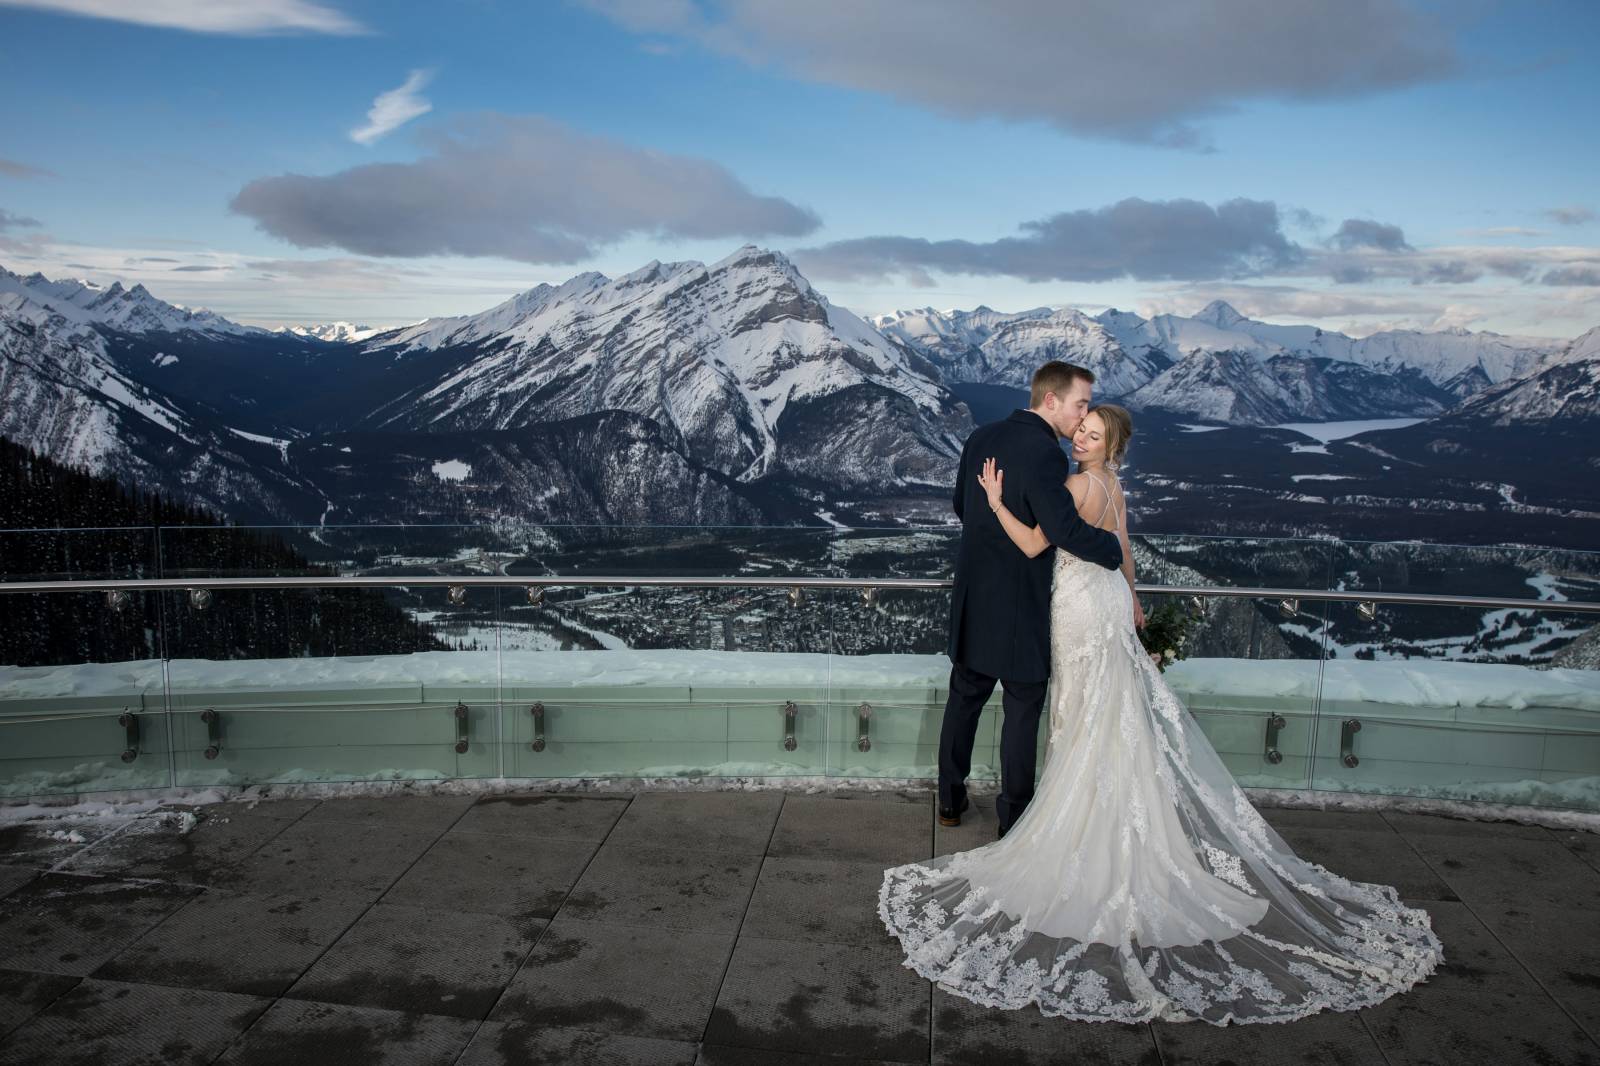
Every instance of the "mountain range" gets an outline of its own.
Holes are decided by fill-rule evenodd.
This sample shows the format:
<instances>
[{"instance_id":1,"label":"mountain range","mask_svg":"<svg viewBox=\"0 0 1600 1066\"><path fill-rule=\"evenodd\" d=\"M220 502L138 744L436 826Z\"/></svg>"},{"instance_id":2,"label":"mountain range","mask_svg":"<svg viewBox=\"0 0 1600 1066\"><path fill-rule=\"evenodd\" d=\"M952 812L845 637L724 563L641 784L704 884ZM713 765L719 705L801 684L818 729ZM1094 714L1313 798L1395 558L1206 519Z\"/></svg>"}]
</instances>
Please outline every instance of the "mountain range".
<instances>
[{"instance_id":1,"label":"mountain range","mask_svg":"<svg viewBox=\"0 0 1600 1066\"><path fill-rule=\"evenodd\" d=\"M1182 467L1201 427L1227 429L1207 443L1248 442L1270 461L1250 477L1332 478L1343 474L1282 471L1284 462L1319 462L1325 447L1284 448L1282 423L1394 418L1422 423L1352 438L1419 468L1491 464L1494 436L1539 431L1578 441L1599 420L1600 329L1569 342L1486 333L1389 331L1358 339L1314 327L1258 323L1218 300L1193 317L1040 308L1021 312L912 310L865 320L827 300L782 254L749 246L714 264L654 262L619 278L583 273L559 285L539 285L483 312L379 331L344 323L265 330L164 302L146 290L0 272L0 434L64 461L174 494L248 522L475 522L510 516L525 522L704 524L945 521L960 446L975 420L1016 401L1037 364L1055 357L1093 368L1098 398L1118 400L1141 414L1140 469L1152 504L1165 447ZM1585 494L1566 492L1567 508L1585 508Z\"/></svg>"}]
</instances>

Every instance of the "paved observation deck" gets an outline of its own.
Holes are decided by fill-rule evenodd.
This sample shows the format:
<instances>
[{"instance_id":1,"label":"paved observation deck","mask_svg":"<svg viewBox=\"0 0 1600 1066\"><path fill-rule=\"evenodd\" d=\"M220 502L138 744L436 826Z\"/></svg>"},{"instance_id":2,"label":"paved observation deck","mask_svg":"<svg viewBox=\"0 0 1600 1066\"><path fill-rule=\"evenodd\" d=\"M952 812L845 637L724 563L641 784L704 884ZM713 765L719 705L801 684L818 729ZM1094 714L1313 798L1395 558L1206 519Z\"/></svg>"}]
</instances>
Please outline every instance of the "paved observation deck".
<instances>
[{"instance_id":1,"label":"paved observation deck","mask_svg":"<svg viewBox=\"0 0 1600 1066\"><path fill-rule=\"evenodd\" d=\"M1429 981L1374 1008L1275 1025L1094 1025L981 1007L938 990L909 970L875 915L883 867L994 840L992 797L980 793L960 829L937 827L932 792L613 792L434 795L399 793L168 807L128 817L57 817L0 826L0 1064L147 1063L662 1064L733 1066L847 1066L851 1063L985 1064L1372 1063L1600 1063L1600 835L1414 814L1266 809L1262 812L1300 854L1352 879L1387 883L1430 912L1448 961Z\"/></svg>"}]
</instances>

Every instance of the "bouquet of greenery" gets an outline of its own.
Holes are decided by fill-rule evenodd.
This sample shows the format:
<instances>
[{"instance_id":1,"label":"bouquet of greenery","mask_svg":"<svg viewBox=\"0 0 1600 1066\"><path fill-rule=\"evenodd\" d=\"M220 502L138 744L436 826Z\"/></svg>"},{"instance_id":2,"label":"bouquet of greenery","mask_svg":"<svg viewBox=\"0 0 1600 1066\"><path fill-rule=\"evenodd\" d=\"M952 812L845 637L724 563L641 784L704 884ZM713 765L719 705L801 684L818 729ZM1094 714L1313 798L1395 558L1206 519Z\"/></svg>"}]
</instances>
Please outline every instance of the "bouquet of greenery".
<instances>
[{"instance_id":1,"label":"bouquet of greenery","mask_svg":"<svg viewBox=\"0 0 1600 1066\"><path fill-rule=\"evenodd\" d=\"M1192 630L1200 617L1182 601L1175 598L1170 598L1146 614L1146 624L1138 633L1144 648L1157 668L1163 671L1174 661L1187 657Z\"/></svg>"}]
</instances>

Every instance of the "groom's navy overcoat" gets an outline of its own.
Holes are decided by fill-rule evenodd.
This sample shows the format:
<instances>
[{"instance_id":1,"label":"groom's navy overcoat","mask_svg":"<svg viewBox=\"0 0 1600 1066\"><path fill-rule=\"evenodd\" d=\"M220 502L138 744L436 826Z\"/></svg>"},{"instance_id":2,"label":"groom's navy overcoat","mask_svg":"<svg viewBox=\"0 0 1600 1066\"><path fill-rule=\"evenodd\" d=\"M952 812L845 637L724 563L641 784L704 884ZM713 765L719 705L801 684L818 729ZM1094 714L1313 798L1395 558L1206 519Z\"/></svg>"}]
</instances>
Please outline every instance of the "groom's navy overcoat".
<instances>
[{"instance_id":1,"label":"groom's navy overcoat","mask_svg":"<svg viewBox=\"0 0 1600 1066\"><path fill-rule=\"evenodd\" d=\"M979 427L968 439L963 450L952 505L963 526L954 575L948 654L952 661L989 677L1017 681L1046 681L1050 671L1049 609L1055 548L1113 569L1121 565L1122 553L1117 536L1081 520L1065 484L1071 468L1054 432L1040 415L1019 409L1004 420ZM1008 510L1025 524L1039 526L1053 547L1030 560L1008 537L977 479L985 460L993 456L1004 475L1002 499Z\"/></svg>"}]
</instances>

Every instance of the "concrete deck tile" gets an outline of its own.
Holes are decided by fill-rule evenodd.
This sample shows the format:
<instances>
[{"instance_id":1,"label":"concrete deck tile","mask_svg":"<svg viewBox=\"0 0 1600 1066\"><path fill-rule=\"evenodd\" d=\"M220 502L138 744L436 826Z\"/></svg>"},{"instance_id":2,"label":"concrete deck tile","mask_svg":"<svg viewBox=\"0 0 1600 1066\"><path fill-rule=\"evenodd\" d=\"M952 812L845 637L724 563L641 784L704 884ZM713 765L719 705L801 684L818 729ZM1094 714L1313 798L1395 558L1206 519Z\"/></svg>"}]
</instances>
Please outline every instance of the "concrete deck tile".
<instances>
[{"instance_id":1,"label":"concrete deck tile","mask_svg":"<svg viewBox=\"0 0 1600 1066\"><path fill-rule=\"evenodd\" d=\"M606 921L674 929L733 934L738 931L763 859L729 852L711 853L636 847L608 843L597 852L562 907L561 916L590 921Z\"/></svg>"},{"instance_id":2,"label":"concrete deck tile","mask_svg":"<svg viewBox=\"0 0 1600 1066\"><path fill-rule=\"evenodd\" d=\"M745 937L740 938L705 1034L706 1042L722 1045L911 1062L928 1062L931 984L903 966L901 953L895 948L808 943Z\"/></svg>"},{"instance_id":3,"label":"concrete deck tile","mask_svg":"<svg viewBox=\"0 0 1600 1066\"><path fill-rule=\"evenodd\" d=\"M846 944L894 944L878 918L877 905L885 868L881 862L771 856L764 861L742 928L742 935L771 939L811 941Z\"/></svg>"},{"instance_id":4,"label":"concrete deck tile","mask_svg":"<svg viewBox=\"0 0 1600 1066\"><path fill-rule=\"evenodd\" d=\"M490 1015L490 1020L547 1025L676 1041L698 1041L704 1031L735 939L728 935L573 920L559 915L551 924Z\"/></svg>"},{"instance_id":5,"label":"concrete deck tile","mask_svg":"<svg viewBox=\"0 0 1600 1066\"><path fill-rule=\"evenodd\" d=\"M1435 975L1408 991L1362 1012L1369 1028L1390 1063L1492 1064L1549 1062L1575 1066L1600 1064L1600 1048L1545 993L1464 904L1444 901L1422 901L1445 948L1446 961Z\"/></svg>"},{"instance_id":6,"label":"concrete deck tile","mask_svg":"<svg viewBox=\"0 0 1600 1066\"><path fill-rule=\"evenodd\" d=\"M52 1002L80 982L80 977L45 974L0 969L0 1039L44 1009Z\"/></svg>"},{"instance_id":7,"label":"concrete deck tile","mask_svg":"<svg viewBox=\"0 0 1600 1066\"><path fill-rule=\"evenodd\" d=\"M1251 1066L1386 1066L1386 1060L1358 1012L1324 1012L1284 1024L1252 1024L1221 1027L1194 1023L1152 1023L1163 1066L1209 1066L1221 1062L1247 1063Z\"/></svg>"},{"instance_id":8,"label":"concrete deck tile","mask_svg":"<svg viewBox=\"0 0 1600 1066\"><path fill-rule=\"evenodd\" d=\"M271 1005L270 999L229 993L90 979L84 980L15 1032L0 1047L0 1063L9 1066L78 1066L90 1062L100 1066L206 1066Z\"/></svg>"},{"instance_id":9,"label":"concrete deck tile","mask_svg":"<svg viewBox=\"0 0 1600 1066\"><path fill-rule=\"evenodd\" d=\"M587 796L556 794L512 795L484 797L473 805L452 828L450 832L492 833L531 839L568 839L601 843L631 803L631 796Z\"/></svg>"},{"instance_id":10,"label":"concrete deck tile","mask_svg":"<svg viewBox=\"0 0 1600 1066\"><path fill-rule=\"evenodd\" d=\"M1497 907L1518 908L1534 902L1581 912L1600 909L1600 873L1554 839L1492 836L1468 842L1460 837L1437 834L1418 834L1407 837L1414 848L1461 899L1478 908Z\"/></svg>"},{"instance_id":11,"label":"concrete deck tile","mask_svg":"<svg viewBox=\"0 0 1600 1066\"><path fill-rule=\"evenodd\" d=\"M439 838L382 897L384 902L420 906L438 910L549 918L554 916L596 852L596 843L562 838L536 839L489 833L448 832Z\"/></svg>"},{"instance_id":12,"label":"concrete deck tile","mask_svg":"<svg viewBox=\"0 0 1600 1066\"><path fill-rule=\"evenodd\" d=\"M876 1060L830 1055L817 1055L703 1043L694 1066L904 1066L887 1060Z\"/></svg>"},{"instance_id":13,"label":"concrete deck tile","mask_svg":"<svg viewBox=\"0 0 1600 1066\"><path fill-rule=\"evenodd\" d=\"M256 815L237 814L232 816L206 817L186 833L157 819L143 819L123 832L77 854L60 865L60 871L123 878L144 878L212 885L226 878L226 871L248 857L290 825L290 821Z\"/></svg>"},{"instance_id":14,"label":"concrete deck tile","mask_svg":"<svg viewBox=\"0 0 1600 1066\"><path fill-rule=\"evenodd\" d=\"M1109 1023L1081 1023L1043 1016L1035 1006L1012 1010L993 1010L937 988L933 990L932 1063L948 1066L1154 1066L1161 1064L1150 1026Z\"/></svg>"},{"instance_id":15,"label":"concrete deck tile","mask_svg":"<svg viewBox=\"0 0 1600 1066\"><path fill-rule=\"evenodd\" d=\"M671 792L667 793L643 793L635 797L606 840L621 845L708 851L729 851L750 856L764 854L785 798L780 792Z\"/></svg>"},{"instance_id":16,"label":"concrete deck tile","mask_svg":"<svg viewBox=\"0 0 1600 1066\"><path fill-rule=\"evenodd\" d=\"M0 957L9 968L85 977L200 890L191 887L145 882L128 882L48 873L8 895L0 912Z\"/></svg>"},{"instance_id":17,"label":"concrete deck tile","mask_svg":"<svg viewBox=\"0 0 1600 1066\"><path fill-rule=\"evenodd\" d=\"M364 898L335 895L301 898L255 896L212 890L193 898L94 972L96 977L194 987L267 996L281 996L319 956L347 930L371 904Z\"/></svg>"},{"instance_id":18,"label":"concrete deck tile","mask_svg":"<svg viewBox=\"0 0 1600 1066\"><path fill-rule=\"evenodd\" d=\"M368 911L285 993L286 997L476 1019L484 1018L536 942L546 923L538 919L482 914L440 913L431 909L380 903Z\"/></svg>"},{"instance_id":19,"label":"concrete deck tile","mask_svg":"<svg viewBox=\"0 0 1600 1066\"><path fill-rule=\"evenodd\" d=\"M217 1061L218 1066L333 1066L435 1066L454 1062L477 1028L477 1022L458 1018L280 998Z\"/></svg>"},{"instance_id":20,"label":"concrete deck tile","mask_svg":"<svg viewBox=\"0 0 1600 1066\"><path fill-rule=\"evenodd\" d=\"M3 897L26 884L39 875L40 871L32 867L20 866L0 865L0 897Z\"/></svg>"},{"instance_id":21,"label":"concrete deck tile","mask_svg":"<svg viewBox=\"0 0 1600 1066\"><path fill-rule=\"evenodd\" d=\"M694 1066L697 1044L520 1023L505 1023L490 1021L482 1025L455 1066L522 1066L539 1062L562 1066Z\"/></svg>"},{"instance_id":22,"label":"concrete deck tile","mask_svg":"<svg viewBox=\"0 0 1600 1066\"><path fill-rule=\"evenodd\" d=\"M391 794L332 798L326 799L304 815L304 821L320 823L330 821L366 823L393 823L417 829L429 829L442 832L457 821L476 801L476 797L469 795L420 795Z\"/></svg>"},{"instance_id":23,"label":"concrete deck tile","mask_svg":"<svg viewBox=\"0 0 1600 1066\"><path fill-rule=\"evenodd\" d=\"M886 800L849 799L824 796L790 796L785 803L769 848L770 855L883 862L886 867L932 857L932 820L930 803L920 797Z\"/></svg>"},{"instance_id":24,"label":"concrete deck tile","mask_svg":"<svg viewBox=\"0 0 1600 1066\"><path fill-rule=\"evenodd\" d=\"M391 886L431 846L439 831L396 826L390 823L302 820L289 826L243 861L216 877L219 886L246 893L298 895L313 889L330 893L367 894L373 899Z\"/></svg>"}]
</instances>

